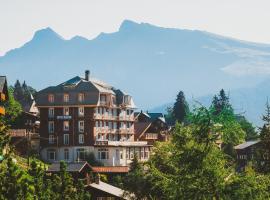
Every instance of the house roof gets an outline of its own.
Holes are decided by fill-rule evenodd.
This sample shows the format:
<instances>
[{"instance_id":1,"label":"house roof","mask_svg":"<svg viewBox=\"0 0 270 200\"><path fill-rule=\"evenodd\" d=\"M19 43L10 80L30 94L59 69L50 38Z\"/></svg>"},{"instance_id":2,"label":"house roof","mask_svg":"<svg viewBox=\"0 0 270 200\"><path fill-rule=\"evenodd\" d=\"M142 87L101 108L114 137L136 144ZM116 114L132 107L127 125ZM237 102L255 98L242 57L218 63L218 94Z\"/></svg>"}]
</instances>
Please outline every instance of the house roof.
<instances>
[{"instance_id":1,"label":"house roof","mask_svg":"<svg viewBox=\"0 0 270 200\"><path fill-rule=\"evenodd\" d=\"M238 145L233 148L237 150L238 148L238 150L243 149L244 149L251 146L260 142L259 140L255 141L248 141L244 143Z\"/></svg>"},{"instance_id":2,"label":"house roof","mask_svg":"<svg viewBox=\"0 0 270 200\"><path fill-rule=\"evenodd\" d=\"M147 130L150 126L151 126L152 122L138 122L134 123L135 139L136 137L136 139L141 137Z\"/></svg>"},{"instance_id":3,"label":"house roof","mask_svg":"<svg viewBox=\"0 0 270 200\"><path fill-rule=\"evenodd\" d=\"M81 172L81 171L84 167L88 167L91 168L91 166L86 162L78 162L74 163L67 163L67 167L66 171L69 172ZM48 172L59 172L60 170L60 163L54 163L50 165L47 171Z\"/></svg>"},{"instance_id":4,"label":"house roof","mask_svg":"<svg viewBox=\"0 0 270 200\"><path fill-rule=\"evenodd\" d=\"M95 183L92 183L87 186L90 186L91 187L107 193L120 198L127 199L123 197L124 192L125 191L121 189L106 183L101 181L99 181L99 184Z\"/></svg>"},{"instance_id":5,"label":"house roof","mask_svg":"<svg viewBox=\"0 0 270 200\"><path fill-rule=\"evenodd\" d=\"M96 167L92 167L93 172L102 173L127 173L129 170L130 169L126 166L100 166Z\"/></svg>"}]
</instances>

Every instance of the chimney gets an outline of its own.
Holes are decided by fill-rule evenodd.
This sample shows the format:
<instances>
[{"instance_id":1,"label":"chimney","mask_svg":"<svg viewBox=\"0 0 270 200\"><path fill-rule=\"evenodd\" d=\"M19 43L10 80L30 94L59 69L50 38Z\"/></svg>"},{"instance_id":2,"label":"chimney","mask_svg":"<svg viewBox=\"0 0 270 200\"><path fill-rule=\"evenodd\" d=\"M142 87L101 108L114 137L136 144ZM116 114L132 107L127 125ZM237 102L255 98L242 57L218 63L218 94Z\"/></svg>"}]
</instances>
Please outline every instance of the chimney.
<instances>
[{"instance_id":1,"label":"chimney","mask_svg":"<svg viewBox=\"0 0 270 200\"><path fill-rule=\"evenodd\" d=\"M95 177L95 183L98 184L99 184L100 180L100 176L98 172Z\"/></svg>"},{"instance_id":2,"label":"chimney","mask_svg":"<svg viewBox=\"0 0 270 200\"><path fill-rule=\"evenodd\" d=\"M89 72L89 70L85 70L85 80L88 81L89 81L90 70Z\"/></svg>"}]
</instances>

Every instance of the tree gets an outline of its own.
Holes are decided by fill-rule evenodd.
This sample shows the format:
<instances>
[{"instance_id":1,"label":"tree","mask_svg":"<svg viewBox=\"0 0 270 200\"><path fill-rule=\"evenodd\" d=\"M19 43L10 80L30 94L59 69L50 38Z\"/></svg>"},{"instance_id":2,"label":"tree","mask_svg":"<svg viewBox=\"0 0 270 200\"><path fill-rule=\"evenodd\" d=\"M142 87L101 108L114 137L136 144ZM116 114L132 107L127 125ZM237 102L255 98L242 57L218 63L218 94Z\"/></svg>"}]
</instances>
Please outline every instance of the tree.
<instances>
[{"instance_id":1,"label":"tree","mask_svg":"<svg viewBox=\"0 0 270 200\"><path fill-rule=\"evenodd\" d=\"M248 140L253 140L258 139L259 136L256 131L255 128L252 123L251 123L243 116L238 116L237 119L237 121L240 125L243 131L245 131L246 135L245 140L250 141Z\"/></svg>"},{"instance_id":2,"label":"tree","mask_svg":"<svg viewBox=\"0 0 270 200\"><path fill-rule=\"evenodd\" d=\"M149 189L147 186L147 179L143 176L145 175L143 169L142 165L139 163L136 153L135 155L130 166L130 170L123 180L123 189L129 192L125 192L124 196L129 196L130 199L134 199L138 200L143 199L149 197L148 195L147 197L148 189Z\"/></svg>"},{"instance_id":3,"label":"tree","mask_svg":"<svg viewBox=\"0 0 270 200\"><path fill-rule=\"evenodd\" d=\"M183 91L180 91L177 96L176 101L174 104L173 109L173 115L176 120L181 123L184 122L189 112L189 109L188 104L185 99L185 96Z\"/></svg>"},{"instance_id":4,"label":"tree","mask_svg":"<svg viewBox=\"0 0 270 200\"><path fill-rule=\"evenodd\" d=\"M213 98L211 107L213 115L219 115L222 111L226 109L227 110L231 110L232 112L232 107L229 101L229 97L226 94L224 90L225 89L221 89L218 95L215 95Z\"/></svg>"},{"instance_id":5,"label":"tree","mask_svg":"<svg viewBox=\"0 0 270 200\"><path fill-rule=\"evenodd\" d=\"M6 111L5 120L7 124L12 125L14 124L17 119L17 117L21 114L22 110L22 108L20 104L15 100L13 95L13 91L10 87L9 89L9 100L4 104Z\"/></svg>"}]
</instances>

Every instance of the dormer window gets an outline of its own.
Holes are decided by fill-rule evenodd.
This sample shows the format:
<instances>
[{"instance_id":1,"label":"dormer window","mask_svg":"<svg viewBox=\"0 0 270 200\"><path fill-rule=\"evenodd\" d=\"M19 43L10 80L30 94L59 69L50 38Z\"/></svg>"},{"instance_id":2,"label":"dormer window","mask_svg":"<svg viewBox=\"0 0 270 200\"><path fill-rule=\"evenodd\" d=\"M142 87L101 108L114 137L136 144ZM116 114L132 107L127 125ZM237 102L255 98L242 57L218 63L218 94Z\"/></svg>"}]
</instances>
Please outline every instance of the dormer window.
<instances>
[{"instance_id":1,"label":"dormer window","mask_svg":"<svg viewBox=\"0 0 270 200\"><path fill-rule=\"evenodd\" d=\"M106 102L106 95L102 94L100 96L100 100L101 104L105 104Z\"/></svg>"},{"instance_id":2,"label":"dormer window","mask_svg":"<svg viewBox=\"0 0 270 200\"><path fill-rule=\"evenodd\" d=\"M51 103L55 102L54 101L54 95L53 94L49 94L48 97L48 101Z\"/></svg>"},{"instance_id":3,"label":"dormer window","mask_svg":"<svg viewBox=\"0 0 270 200\"><path fill-rule=\"evenodd\" d=\"M124 104L130 104L130 96L126 95L125 97L124 95Z\"/></svg>"},{"instance_id":4,"label":"dormer window","mask_svg":"<svg viewBox=\"0 0 270 200\"><path fill-rule=\"evenodd\" d=\"M78 96L78 100L79 102L83 102L84 100L84 94L83 93L79 93Z\"/></svg>"},{"instance_id":5,"label":"dormer window","mask_svg":"<svg viewBox=\"0 0 270 200\"><path fill-rule=\"evenodd\" d=\"M64 94L63 99L64 102L69 102L69 94Z\"/></svg>"}]
</instances>

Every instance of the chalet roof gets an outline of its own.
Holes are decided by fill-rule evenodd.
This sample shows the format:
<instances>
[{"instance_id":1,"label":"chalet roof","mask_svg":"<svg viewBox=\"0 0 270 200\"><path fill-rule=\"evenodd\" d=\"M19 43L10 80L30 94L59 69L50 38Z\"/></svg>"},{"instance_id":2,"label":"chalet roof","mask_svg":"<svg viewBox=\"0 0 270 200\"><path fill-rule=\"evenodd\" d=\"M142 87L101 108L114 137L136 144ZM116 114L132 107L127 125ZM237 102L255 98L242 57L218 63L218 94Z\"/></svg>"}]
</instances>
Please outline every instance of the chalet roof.
<instances>
[{"instance_id":1,"label":"chalet roof","mask_svg":"<svg viewBox=\"0 0 270 200\"><path fill-rule=\"evenodd\" d=\"M135 123L134 123L135 139L137 139L141 137L147 130L147 129L151 126L152 122L137 122Z\"/></svg>"},{"instance_id":2,"label":"chalet roof","mask_svg":"<svg viewBox=\"0 0 270 200\"><path fill-rule=\"evenodd\" d=\"M99 184L95 183L92 183L88 185L91 187L107 193L120 198L127 199L123 197L124 192L125 191L121 189L106 183L101 181L99 181Z\"/></svg>"},{"instance_id":3,"label":"chalet roof","mask_svg":"<svg viewBox=\"0 0 270 200\"><path fill-rule=\"evenodd\" d=\"M239 149L237 150L241 149L244 149L251 146L256 144L260 142L259 140L255 141L248 141L238 145L233 148L235 149Z\"/></svg>"},{"instance_id":4,"label":"chalet roof","mask_svg":"<svg viewBox=\"0 0 270 200\"><path fill-rule=\"evenodd\" d=\"M67 163L67 167L66 171L69 172L80 172L84 167L88 167L91 168L91 166L86 162L77 162L75 163ZM54 163L50 165L47 171L48 172L59 172L60 170L60 163Z\"/></svg>"},{"instance_id":5,"label":"chalet roof","mask_svg":"<svg viewBox=\"0 0 270 200\"><path fill-rule=\"evenodd\" d=\"M129 170L130 169L126 166L100 166L96 167L92 167L93 172L102 173L127 173Z\"/></svg>"}]
</instances>

